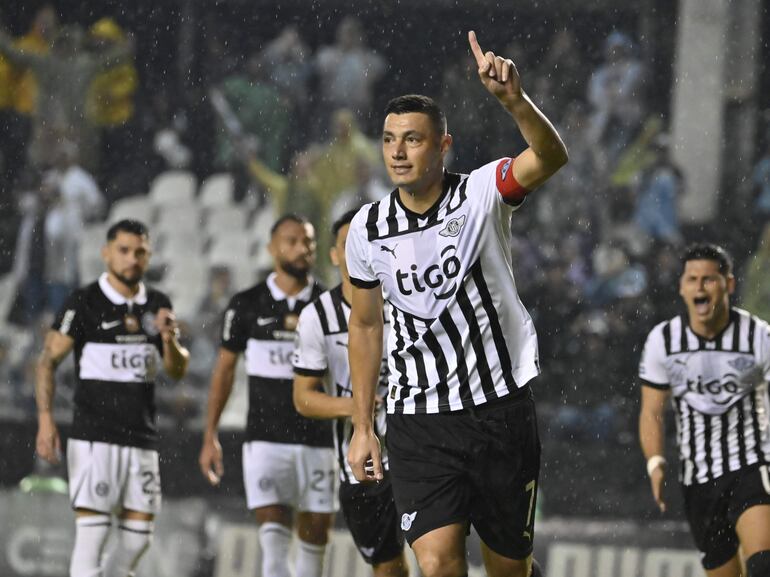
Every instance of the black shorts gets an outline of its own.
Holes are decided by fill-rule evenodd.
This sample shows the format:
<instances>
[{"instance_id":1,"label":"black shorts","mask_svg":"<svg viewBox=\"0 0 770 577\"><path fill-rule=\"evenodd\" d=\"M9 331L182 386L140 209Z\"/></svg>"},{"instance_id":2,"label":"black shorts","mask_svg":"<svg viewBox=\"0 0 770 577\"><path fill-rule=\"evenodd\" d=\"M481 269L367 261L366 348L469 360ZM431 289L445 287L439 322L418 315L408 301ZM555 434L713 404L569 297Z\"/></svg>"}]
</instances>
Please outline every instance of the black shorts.
<instances>
[{"instance_id":1,"label":"black shorts","mask_svg":"<svg viewBox=\"0 0 770 577\"><path fill-rule=\"evenodd\" d=\"M737 553L739 544L735 528L738 519L743 512L755 505L770 504L770 466L763 464L756 464L737 471L723 475L711 482L683 487L685 510L696 546L702 554L702 566L708 570L718 568L726 563Z\"/></svg>"},{"instance_id":2,"label":"black shorts","mask_svg":"<svg viewBox=\"0 0 770 577\"><path fill-rule=\"evenodd\" d=\"M419 537L435 529L455 523L471 523L485 544L498 554L513 559L523 559L532 553L537 486L540 466L540 443L531 391L527 387L514 397L502 399L473 409L449 413L408 415L388 414L387 443L394 495L404 534L410 545Z\"/></svg>"},{"instance_id":3,"label":"black shorts","mask_svg":"<svg viewBox=\"0 0 770 577\"><path fill-rule=\"evenodd\" d=\"M377 565L394 559L402 554L404 538L399 525L389 476L386 472L384 479L377 483L363 483L359 484L341 483L339 491L340 502L345 519L354 541L364 560L371 565Z\"/></svg>"}]
</instances>

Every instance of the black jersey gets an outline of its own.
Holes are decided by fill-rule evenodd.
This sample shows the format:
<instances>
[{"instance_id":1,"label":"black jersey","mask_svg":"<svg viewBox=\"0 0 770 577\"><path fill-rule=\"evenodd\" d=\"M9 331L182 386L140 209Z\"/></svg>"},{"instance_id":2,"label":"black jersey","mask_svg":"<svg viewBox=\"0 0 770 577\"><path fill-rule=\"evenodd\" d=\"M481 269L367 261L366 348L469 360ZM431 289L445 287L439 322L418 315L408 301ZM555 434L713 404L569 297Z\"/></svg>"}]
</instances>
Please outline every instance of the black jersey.
<instances>
[{"instance_id":1,"label":"black jersey","mask_svg":"<svg viewBox=\"0 0 770 577\"><path fill-rule=\"evenodd\" d=\"M71 438L151 449L157 448L157 432L155 421L154 378L157 369L162 365L163 342L154 325L155 315L160 308L172 308L167 295L141 285L138 294L130 300L119 294L109 283L105 272L98 281L72 293L54 321L52 329L74 338L74 353L77 381L74 402L75 406Z\"/></svg>"},{"instance_id":2,"label":"black jersey","mask_svg":"<svg viewBox=\"0 0 770 577\"><path fill-rule=\"evenodd\" d=\"M292 395L293 377L292 361L297 323L301 310L325 289L314 281L296 296L288 297L275 283L274 272L267 280L233 297L224 315L221 346L233 352L245 354L245 364L249 382L249 407L246 431L247 440L254 440L305 445L315 447L332 447L331 422L308 419L298 414L294 408Z\"/></svg>"}]
</instances>

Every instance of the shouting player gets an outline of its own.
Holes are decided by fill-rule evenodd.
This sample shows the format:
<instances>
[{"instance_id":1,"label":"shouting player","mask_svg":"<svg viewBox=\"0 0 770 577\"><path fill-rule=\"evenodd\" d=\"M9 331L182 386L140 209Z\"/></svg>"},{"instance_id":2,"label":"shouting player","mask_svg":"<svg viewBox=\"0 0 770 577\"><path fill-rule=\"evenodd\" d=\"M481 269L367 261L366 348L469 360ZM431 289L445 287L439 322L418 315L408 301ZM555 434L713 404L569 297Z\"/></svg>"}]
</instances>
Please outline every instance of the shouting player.
<instances>
[{"instance_id":1,"label":"shouting player","mask_svg":"<svg viewBox=\"0 0 770 577\"><path fill-rule=\"evenodd\" d=\"M770 377L770 328L766 322L729 304L735 288L731 257L720 246L699 244L688 248L684 255L680 292L687 313L659 324L649 334L642 355L639 371L642 387L639 432L654 497L662 512L666 506L663 491L666 469L664 454L664 414L667 401L672 397L677 425L680 457L679 480L683 486L686 515L708 577L738 577L743 574L738 553L739 547L745 559L749 577L770 576L770 444L768 388Z\"/></svg>"}]
</instances>

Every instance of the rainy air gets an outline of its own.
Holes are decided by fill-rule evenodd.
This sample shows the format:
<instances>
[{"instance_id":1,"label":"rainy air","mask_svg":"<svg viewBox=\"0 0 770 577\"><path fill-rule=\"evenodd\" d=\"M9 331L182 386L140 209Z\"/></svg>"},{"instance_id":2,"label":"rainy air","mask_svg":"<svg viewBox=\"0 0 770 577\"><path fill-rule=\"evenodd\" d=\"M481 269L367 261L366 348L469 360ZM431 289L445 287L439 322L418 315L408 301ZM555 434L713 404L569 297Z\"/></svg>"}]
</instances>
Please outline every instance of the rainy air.
<instances>
[{"instance_id":1,"label":"rainy air","mask_svg":"<svg viewBox=\"0 0 770 577\"><path fill-rule=\"evenodd\" d=\"M770 577L770 0L418 0L25 0L0 2L0 577Z\"/></svg>"}]
</instances>

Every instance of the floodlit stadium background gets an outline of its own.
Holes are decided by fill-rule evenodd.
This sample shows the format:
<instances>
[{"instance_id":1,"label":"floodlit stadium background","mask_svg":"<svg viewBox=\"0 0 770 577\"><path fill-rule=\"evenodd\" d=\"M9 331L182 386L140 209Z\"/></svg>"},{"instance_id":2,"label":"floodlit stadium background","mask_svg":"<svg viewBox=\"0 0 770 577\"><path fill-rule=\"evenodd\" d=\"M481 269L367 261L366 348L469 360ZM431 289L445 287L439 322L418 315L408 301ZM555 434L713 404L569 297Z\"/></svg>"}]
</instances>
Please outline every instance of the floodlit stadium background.
<instances>
[{"instance_id":1,"label":"floodlit stadium background","mask_svg":"<svg viewBox=\"0 0 770 577\"><path fill-rule=\"evenodd\" d=\"M512 3L448 1L392 2L198 0L107 2L61 0L53 3L56 19L41 22L38 0L0 6L0 23L20 46L46 54L50 29L83 39L82 53L92 57L129 45L130 62L99 74L84 93L75 93L73 77L46 82L0 61L0 576L66 576L73 518L57 477L65 473L34 464L33 362L55 303L75 285L92 281L102 269L99 251L108 224L128 215L149 223L155 253L148 281L170 294L193 356L190 373L180 384L158 383L164 505L154 546L141 567L140 576L256 576L258 549L255 525L244 510L240 470L240 429L245 421L246 383L242 372L221 424L227 474L220 490L208 488L196 465L208 379L216 351L219 316L230 295L264 277L271 264L265 248L270 225L279 211L307 212L319 230L319 275L334 283L326 254L331 219L358 201L389 192L377 150L381 111L388 99L408 91L430 94L444 106L455 142L449 169L463 172L524 147L513 125L478 83L466 40L467 29L475 29L484 48L515 59L526 91L557 126L571 153L570 164L514 214L511 239L518 289L538 328L544 373L535 385L544 449L536 552L551 577L696 575L699 564L684 524L677 488L670 487L671 508L659 516L651 499L636 436L637 389L634 376L643 337L653 324L677 313L678 249L691 240L722 242L737 260L738 304L770 319L770 75L765 67L770 39L769 0L645 0L624 5L604 0L547 0ZM364 570L340 520L329 560L329 576L358 574ZM58 370L57 417L64 431L71 415L72 363ZM71 187L60 202L38 211L52 182ZM96 185L63 164L76 160ZM58 125L74 105L84 112Z\"/></svg>"}]
</instances>

